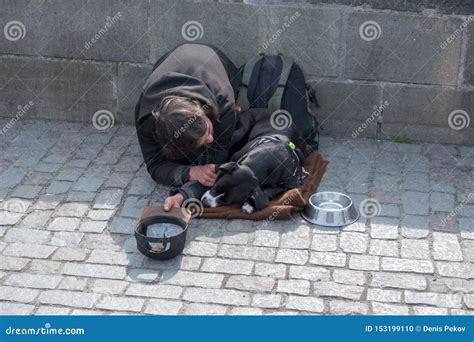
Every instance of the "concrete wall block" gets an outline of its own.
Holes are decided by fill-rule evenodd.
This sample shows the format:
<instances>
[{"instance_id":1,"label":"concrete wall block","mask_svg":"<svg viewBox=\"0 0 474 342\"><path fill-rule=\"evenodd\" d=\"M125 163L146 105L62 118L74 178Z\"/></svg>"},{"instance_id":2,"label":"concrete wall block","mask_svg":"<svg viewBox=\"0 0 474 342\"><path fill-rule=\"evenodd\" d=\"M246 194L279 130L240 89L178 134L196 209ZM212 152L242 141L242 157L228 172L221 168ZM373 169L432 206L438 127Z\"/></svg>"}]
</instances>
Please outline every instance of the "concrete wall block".
<instances>
[{"instance_id":1,"label":"concrete wall block","mask_svg":"<svg viewBox=\"0 0 474 342\"><path fill-rule=\"evenodd\" d=\"M450 128L449 123L449 116L453 111L462 110L472 116L472 110L474 107L474 91L463 90L464 91L438 87L421 86L385 85L383 96L390 104L384 112L384 123L402 123L408 125L415 124L429 126L437 126L443 128ZM474 120L474 117L470 119Z\"/></svg>"},{"instance_id":2,"label":"concrete wall block","mask_svg":"<svg viewBox=\"0 0 474 342\"><path fill-rule=\"evenodd\" d=\"M468 31L467 38L468 36L467 46L467 50L465 58L464 80L465 84L469 85L474 86L474 23L472 20L468 27Z\"/></svg>"},{"instance_id":3,"label":"concrete wall block","mask_svg":"<svg viewBox=\"0 0 474 342\"><path fill-rule=\"evenodd\" d=\"M368 121L365 134L360 136L374 135L376 127L377 118L374 113L381 103L381 87L377 85L354 82L328 81L330 80L316 81L309 79L308 81L315 90L320 107L318 111L318 120L323 129L323 133L327 129L331 132L337 129L338 134L346 135L345 133L351 134L352 131L364 123ZM341 120L347 124L339 127L336 122Z\"/></svg>"},{"instance_id":4,"label":"concrete wall block","mask_svg":"<svg viewBox=\"0 0 474 342\"><path fill-rule=\"evenodd\" d=\"M386 81L448 85L456 85L460 61L461 36L447 44L447 38L461 26L462 20L453 18L432 18L403 14L373 13L355 12L349 15L346 64L346 78Z\"/></svg>"},{"instance_id":5,"label":"concrete wall block","mask_svg":"<svg viewBox=\"0 0 474 342\"><path fill-rule=\"evenodd\" d=\"M87 2L70 0L31 1L27 0L12 1L8 0L0 0L0 22L7 24L13 21L20 22L13 25L11 29L16 27L18 31L12 31L11 39L0 39L0 50L4 53L40 56L69 57L84 59L93 59L138 62L145 62L149 54L149 44L147 26L147 0L130 0L116 1L112 0L92 1ZM18 32L24 32L24 38L16 39Z\"/></svg>"},{"instance_id":6,"label":"concrete wall block","mask_svg":"<svg viewBox=\"0 0 474 342\"><path fill-rule=\"evenodd\" d=\"M239 65L244 63L249 58L257 53L258 31L259 16L256 7L240 4L174 1L151 0L149 18L150 43L151 47L150 62L154 63L164 54L179 44L189 42L201 43L214 45L226 53L233 62Z\"/></svg>"},{"instance_id":7,"label":"concrete wall block","mask_svg":"<svg viewBox=\"0 0 474 342\"><path fill-rule=\"evenodd\" d=\"M144 84L147 78L150 74L152 70L152 65L131 65L127 63L120 63L118 66L117 90L118 104L117 119L124 121L134 121L134 110Z\"/></svg>"},{"instance_id":8,"label":"concrete wall block","mask_svg":"<svg viewBox=\"0 0 474 342\"><path fill-rule=\"evenodd\" d=\"M4 57L0 61L0 100L7 109L6 117L14 117L18 110L18 106L24 106L31 101L35 104L20 117L31 118L37 117L77 121L90 121L96 111L103 109L114 111L114 99L113 90L115 79L115 65L107 63L96 63L73 61Z\"/></svg>"},{"instance_id":9,"label":"concrete wall block","mask_svg":"<svg viewBox=\"0 0 474 342\"><path fill-rule=\"evenodd\" d=\"M342 9L338 9L278 6L262 6L257 9L259 13L259 51L271 54L279 52L291 57L302 67L306 74L325 76L337 76L339 60L339 45L342 23Z\"/></svg>"}]
</instances>

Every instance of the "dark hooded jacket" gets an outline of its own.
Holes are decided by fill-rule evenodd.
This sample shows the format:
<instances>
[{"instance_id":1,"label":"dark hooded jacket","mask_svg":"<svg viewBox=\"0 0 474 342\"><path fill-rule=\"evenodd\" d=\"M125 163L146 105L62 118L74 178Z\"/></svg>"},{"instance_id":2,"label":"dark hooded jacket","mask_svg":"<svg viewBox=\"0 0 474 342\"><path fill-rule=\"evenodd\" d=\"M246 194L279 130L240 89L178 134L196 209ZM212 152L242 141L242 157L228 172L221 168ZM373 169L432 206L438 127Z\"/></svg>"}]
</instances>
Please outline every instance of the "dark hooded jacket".
<instances>
[{"instance_id":1,"label":"dark hooded jacket","mask_svg":"<svg viewBox=\"0 0 474 342\"><path fill-rule=\"evenodd\" d=\"M151 176L156 182L174 186L180 189L170 191L171 195L179 191L187 197L199 197L207 189L196 181L189 181L189 169L191 165L220 164L227 160L236 120L235 105L235 90L239 81L238 69L221 51L214 47L202 44L186 43L175 48L158 60L146 82L135 109L135 121L138 138L147 169ZM216 109L218 113L218 118L214 125L214 141L209 148L201 148L185 156L174 158L167 158L161 154L161 147L155 139L154 120L151 112L158 109L162 99L170 95L196 99Z\"/></svg>"}]
</instances>

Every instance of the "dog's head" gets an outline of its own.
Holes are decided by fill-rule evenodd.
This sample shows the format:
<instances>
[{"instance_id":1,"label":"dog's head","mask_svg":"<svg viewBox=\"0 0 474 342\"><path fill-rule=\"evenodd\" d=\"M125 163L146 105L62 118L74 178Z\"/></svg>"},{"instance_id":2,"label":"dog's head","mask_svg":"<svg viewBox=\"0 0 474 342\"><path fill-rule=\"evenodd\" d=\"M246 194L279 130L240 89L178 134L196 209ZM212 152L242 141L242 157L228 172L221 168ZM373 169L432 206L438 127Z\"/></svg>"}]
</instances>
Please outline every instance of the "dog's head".
<instances>
[{"instance_id":1,"label":"dog's head","mask_svg":"<svg viewBox=\"0 0 474 342\"><path fill-rule=\"evenodd\" d=\"M201 199L204 206L213 208L224 205L237 204L241 205L245 202L249 203L256 209L261 209L268 205L268 201L259 187L259 182L253 171L249 167L244 165L240 165L235 162L231 162L220 165L217 169L218 177L215 185L204 194Z\"/></svg>"}]
</instances>

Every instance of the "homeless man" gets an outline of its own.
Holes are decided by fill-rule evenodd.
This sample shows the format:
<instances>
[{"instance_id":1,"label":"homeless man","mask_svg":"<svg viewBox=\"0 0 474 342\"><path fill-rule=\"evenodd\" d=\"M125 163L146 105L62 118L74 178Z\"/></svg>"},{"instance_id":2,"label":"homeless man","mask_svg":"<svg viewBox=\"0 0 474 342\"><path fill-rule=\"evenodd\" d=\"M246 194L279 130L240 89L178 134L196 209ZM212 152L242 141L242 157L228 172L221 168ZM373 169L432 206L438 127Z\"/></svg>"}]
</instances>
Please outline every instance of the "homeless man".
<instances>
[{"instance_id":1,"label":"homeless man","mask_svg":"<svg viewBox=\"0 0 474 342\"><path fill-rule=\"evenodd\" d=\"M213 186L217 177L214 166L225 162L228 156L236 122L236 110L234 89L237 89L239 78L238 68L217 48L201 44L187 43L176 47L158 60L146 82L135 109L135 121L138 139L148 172L156 182L177 187L171 190L164 203L164 209L168 210L173 207L180 207L186 198L200 198L207 188Z\"/></svg>"}]
</instances>

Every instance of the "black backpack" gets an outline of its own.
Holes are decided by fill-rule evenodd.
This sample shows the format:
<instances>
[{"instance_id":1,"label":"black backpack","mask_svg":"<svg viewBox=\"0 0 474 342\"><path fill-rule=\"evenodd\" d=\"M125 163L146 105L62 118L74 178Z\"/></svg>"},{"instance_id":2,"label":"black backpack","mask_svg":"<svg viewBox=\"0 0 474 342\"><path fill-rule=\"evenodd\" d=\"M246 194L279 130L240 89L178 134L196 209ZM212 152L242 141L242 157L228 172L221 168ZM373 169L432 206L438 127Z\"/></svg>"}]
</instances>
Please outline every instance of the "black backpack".
<instances>
[{"instance_id":1,"label":"black backpack","mask_svg":"<svg viewBox=\"0 0 474 342\"><path fill-rule=\"evenodd\" d=\"M251 108L267 108L273 111L283 110L289 112L292 120L301 133L305 141L315 149L318 149L318 142L319 134L318 123L316 119L316 110L319 106L316 98L315 91L306 83L303 71L293 60L280 53L277 55L267 55L261 53L252 58L244 65L240 69L241 77L241 82L238 91L237 99L243 110Z\"/></svg>"}]
</instances>

